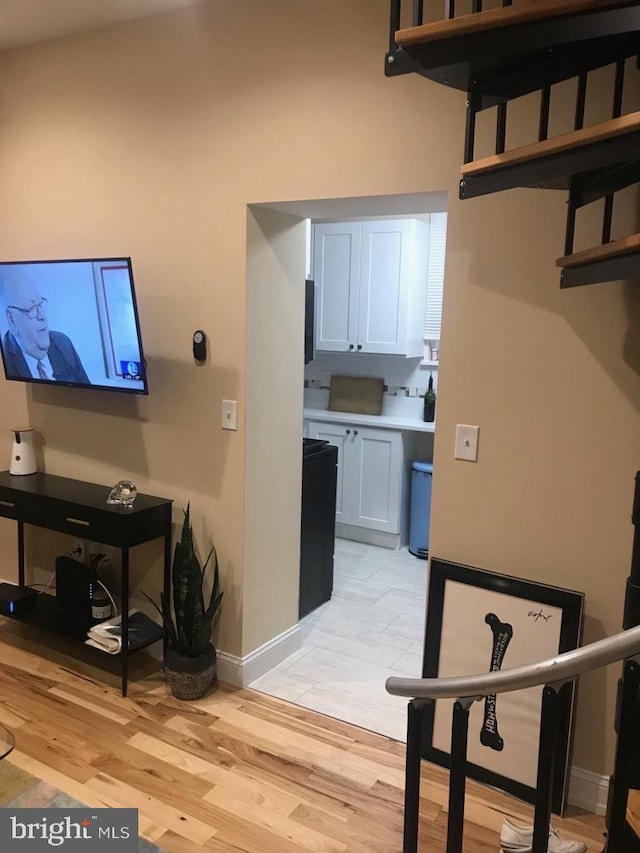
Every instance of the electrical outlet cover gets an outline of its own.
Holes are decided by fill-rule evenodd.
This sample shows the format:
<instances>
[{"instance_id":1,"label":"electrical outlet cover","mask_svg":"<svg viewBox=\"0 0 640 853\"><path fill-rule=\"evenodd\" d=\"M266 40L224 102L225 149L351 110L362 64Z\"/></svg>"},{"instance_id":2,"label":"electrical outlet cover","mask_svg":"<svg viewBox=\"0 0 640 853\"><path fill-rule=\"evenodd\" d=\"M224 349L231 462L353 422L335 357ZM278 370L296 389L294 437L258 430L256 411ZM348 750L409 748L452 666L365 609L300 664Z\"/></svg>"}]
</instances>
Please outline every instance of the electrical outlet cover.
<instances>
[{"instance_id":1,"label":"electrical outlet cover","mask_svg":"<svg viewBox=\"0 0 640 853\"><path fill-rule=\"evenodd\" d=\"M457 424L456 429L456 437L454 458L467 461L477 462L478 449L479 427L474 425Z\"/></svg>"}]
</instances>

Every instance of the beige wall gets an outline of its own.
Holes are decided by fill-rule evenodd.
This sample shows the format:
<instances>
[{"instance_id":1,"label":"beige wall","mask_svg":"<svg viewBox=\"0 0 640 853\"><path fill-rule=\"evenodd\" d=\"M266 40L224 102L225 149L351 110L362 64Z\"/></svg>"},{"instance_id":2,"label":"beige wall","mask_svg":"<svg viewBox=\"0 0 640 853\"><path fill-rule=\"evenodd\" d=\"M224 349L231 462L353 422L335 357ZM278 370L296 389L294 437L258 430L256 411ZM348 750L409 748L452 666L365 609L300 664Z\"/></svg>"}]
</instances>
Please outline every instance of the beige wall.
<instances>
[{"instance_id":1,"label":"beige wall","mask_svg":"<svg viewBox=\"0 0 640 853\"><path fill-rule=\"evenodd\" d=\"M255 207L249 211L247 219L246 430L245 503L245 543L243 584L243 649L251 651L298 623L299 565L301 493L301 449L304 367L304 289L306 258L306 227L303 219Z\"/></svg>"},{"instance_id":2,"label":"beige wall","mask_svg":"<svg viewBox=\"0 0 640 853\"><path fill-rule=\"evenodd\" d=\"M9 467L12 436L10 428L28 424L27 408L23 384L16 382L2 382L0 389L0 470L5 470ZM15 523L0 519L0 578L13 582L17 582L17 539Z\"/></svg>"},{"instance_id":3,"label":"beige wall","mask_svg":"<svg viewBox=\"0 0 640 853\"><path fill-rule=\"evenodd\" d=\"M386 80L382 71L388 21L387 0L275 0L214 4L0 56L0 183L5 201L0 208L0 257L7 258L132 254L152 392L147 400L61 389L2 388L0 455L9 451L8 422L27 419L45 435L47 471L104 483L129 474L142 490L175 498L177 508L190 500L202 549L215 540L227 593L217 645L230 654L247 655L294 621L299 463L301 315L295 225L247 210L248 203L449 190L451 201L432 530L432 551L443 557L587 591L586 642L618 630L631 544L630 510L640 421L639 291L621 283L561 292L553 262L563 249L564 194L516 191L463 203L456 202L464 123L464 96L415 77ZM575 764L597 772L610 772L615 672L583 679ZM454 424L480 424L480 453L477 465L452 460ZM249 339L263 315L265 345L286 319L293 327L263 358ZM193 329L204 328L211 339L207 366L195 367L189 354ZM224 398L240 401L239 432L220 431L220 402ZM525 102L515 110L533 127L536 116ZM13 572L12 558L2 551L0 574ZM272 403L268 382L288 389Z\"/></svg>"}]
</instances>

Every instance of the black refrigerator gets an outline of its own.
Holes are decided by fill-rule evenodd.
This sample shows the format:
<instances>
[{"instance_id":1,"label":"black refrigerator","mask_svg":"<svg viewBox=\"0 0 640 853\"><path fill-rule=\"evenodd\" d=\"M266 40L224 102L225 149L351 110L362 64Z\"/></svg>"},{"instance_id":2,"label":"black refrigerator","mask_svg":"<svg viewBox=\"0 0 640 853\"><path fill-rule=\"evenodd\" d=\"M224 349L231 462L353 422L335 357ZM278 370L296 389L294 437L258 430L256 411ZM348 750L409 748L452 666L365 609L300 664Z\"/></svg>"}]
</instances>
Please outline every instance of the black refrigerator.
<instances>
[{"instance_id":1,"label":"black refrigerator","mask_svg":"<svg viewBox=\"0 0 640 853\"><path fill-rule=\"evenodd\" d=\"M304 438L303 443L303 462L301 530L299 617L303 617L331 598L333 586L337 473L337 448L324 440Z\"/></svg>"}]
</instances>

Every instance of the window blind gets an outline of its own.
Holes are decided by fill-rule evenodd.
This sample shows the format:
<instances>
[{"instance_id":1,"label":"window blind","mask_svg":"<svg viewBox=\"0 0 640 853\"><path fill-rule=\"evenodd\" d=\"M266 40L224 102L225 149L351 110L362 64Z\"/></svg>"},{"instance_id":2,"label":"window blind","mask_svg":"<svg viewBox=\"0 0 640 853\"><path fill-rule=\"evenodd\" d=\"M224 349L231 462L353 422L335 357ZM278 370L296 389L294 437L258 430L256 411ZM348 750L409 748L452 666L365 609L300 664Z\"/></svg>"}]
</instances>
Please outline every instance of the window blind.
<instances>
[{"instance_id":1,"label":"window blind","mask_svg":"<svg viewBox=\"0 0 640 853\"><path fill-rule=\"evenodd\" d=\"M424 339L438 341L441 336L441 324L445 262L447 215L445 211L430 214L430 223L426 301Z\"/></svg>"}]
</instances>

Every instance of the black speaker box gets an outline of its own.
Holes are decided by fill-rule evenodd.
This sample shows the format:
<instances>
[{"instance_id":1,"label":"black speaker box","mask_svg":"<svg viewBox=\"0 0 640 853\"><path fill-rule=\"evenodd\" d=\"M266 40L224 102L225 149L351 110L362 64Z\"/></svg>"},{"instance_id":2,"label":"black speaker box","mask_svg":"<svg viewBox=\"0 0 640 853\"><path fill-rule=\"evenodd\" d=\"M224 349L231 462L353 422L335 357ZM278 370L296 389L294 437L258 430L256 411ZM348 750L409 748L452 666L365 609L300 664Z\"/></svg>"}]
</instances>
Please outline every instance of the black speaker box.
<instances>
[{"instance_id":1,"label":"black speaker box","mask_svg":"<svg viewBox=\"0 0 640 853\"><path fill-rule=\"evenodd\" d=\"M27 609L33 607L36 597L36 590L28 587L22 587L7 583L0 583L0 613L18 616Z\"/></svg>"},{"instance_id":2,"label":"black speaker box","mask_svg":"<svg viewBox=\"0 0 640 853\"><path fill-rule=\"evenodd\" d=\"M58 610L58 623L59 629L73 635L85 632L92 626L93 622L91 614L91 600L94 588L97 582L97 573L95 568L67 556L56 557L56 599Z\"/></svg>"}]
</instances>

